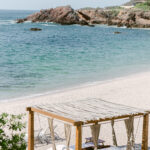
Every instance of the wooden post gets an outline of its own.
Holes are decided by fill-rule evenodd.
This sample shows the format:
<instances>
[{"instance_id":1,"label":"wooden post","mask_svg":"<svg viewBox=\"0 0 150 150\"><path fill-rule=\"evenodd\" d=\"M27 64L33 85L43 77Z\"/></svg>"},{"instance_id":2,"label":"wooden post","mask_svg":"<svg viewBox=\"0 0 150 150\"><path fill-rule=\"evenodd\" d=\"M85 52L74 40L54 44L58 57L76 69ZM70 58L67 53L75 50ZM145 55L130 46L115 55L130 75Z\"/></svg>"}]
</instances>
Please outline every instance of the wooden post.
<instances>
[{"instance_id":1,"label":"wooden post","mask_svg":"<svg viewBox=\"0 0 150 150\"><path fill-rule=\"evenodd\" d=\"M146 113L143 117L143 127L142 140L142 150L148 150L148 131L149 119L149 115L147 114Z\"/></svg>"},{"instance_id":2,"label":"wooden post","mask_svg":"<svg viewBox=\"0 0 150 150\"><path fill-rule=\"evenodd\" d=\"M29 114L28 127L28 150L34 150L34 112L28 109L29 110Z\"/></svg>"},{"instance_id":3,"label":"wooden post","mask_svg":"<svg viewBox=\"0 0 150 150\"><path fill-rule=\"evenodd\" d=\"M82 127L83 126L79 125L77 126L76 127L76 141L75 150L82 150Z\"/></svg>"}]
</instances>

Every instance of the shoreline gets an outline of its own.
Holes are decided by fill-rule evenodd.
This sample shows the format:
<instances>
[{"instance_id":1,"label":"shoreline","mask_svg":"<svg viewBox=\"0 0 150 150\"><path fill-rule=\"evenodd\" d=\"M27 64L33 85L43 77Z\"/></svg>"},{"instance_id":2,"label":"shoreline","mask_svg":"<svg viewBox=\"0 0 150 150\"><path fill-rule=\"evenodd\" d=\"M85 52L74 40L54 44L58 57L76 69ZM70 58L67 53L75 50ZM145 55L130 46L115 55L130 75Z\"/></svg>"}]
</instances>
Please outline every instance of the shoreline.
<instances>
[{"instance_id":1,"label":"shoreline","mask_svg":"<svg viewBox=\"0 0 150 150\"><path fill-rule=\"evenodd\" d=\"M105 84L115 81L122 80L126 78L130 78L134 76L137 76L142 75L148 73L150 73L150 71L143 71L145 72L140 72L132 73L128 75L124 75L116 77L115 77L108 79L94 81L76 84L76 85L69 86L58 89L53 90L39 93L33 94L27 96L23 96L10 99L8 99L0 100L0 104L11 102L16 102L25 100L34 98L38 98L46 96L49 96L54 94L58 94L71 91L73 90L85 88L93 86Z\"/></svg>"},{"instance_id":2,"label":"shoreline","mask_svg":"<svg viewBox=\"0 0 150 150\"><path fill-rule=\"evenodd\" d=\"M27 123L28 117L28 113L25 108L34 105L46 104L66 102L80 100L84 100L88 98L99 98L110 102L115 103L121 104L133 107L140 108L147 110L150 110L150 71L148 72L143 72L136 74L129 75L127 76L101 82L97 82L93 84L90 84L70 89L64 89L63 91L51 94L40 96L30 98L26 98L19 101L13 101L2 103L0 103L0 113L5 112L11 114L18 114L25 113L26 115L23 121ZM118 139L118 145L126 145L126 131L124 127L124 121L115 123L116 132ZM102 129L100 135L106 142L107 145L112 145L111 132L111 127L109 123L102 125ZM141 143L142 119L136 117L135 122L135 131L139 131L137 133L136 143ZM55 119L55 124L58 125L57 132L61 136L64 129L62 124ZM36 112L35 115L35 130L39 130L41 128L39 122L38 116ZM42 128L48 127L47 118L40 116L40 121L42 121ZM48 145L35 146L35 150L45 150L52 146L50 144ZM84 128L83 138L91 136L90 133L89 128ZM73 131L71 141L71 145L74 145L75 137L74 129ZM27 127L24 131L27 132ZM150 138L149 141L150 144ZM140 125L139 123L140 120ZM149 133L150 135L150 130Z\"/></svg>"},{"instance_id":3,"label":"shoreline","mask_svg":"<svg viewBox=\"0 0 150 150\"><path fill-rule=\"evenodd\" d=\"M150 71L144 71L146 72L141 72L128 75L119 77L116 77L111 79L99 81L89 82L85 83L70 87L64 88L57 90L55 90L47 92L35 94L23 97L15 98L6 100L2 100L0 101L0 105L5 105L13 103L27 103L31 101L37 102L35 101L38 99L40 99L45 98L43 99L50 97L58 95L63 95L63 94L72 92L77 91L81 92L79 91L85 90L85 92L87 92L86 89L102 87L108 85L108 86L113 84L117 82L118 83L125 82L123 81L129 82L126 80L131 80L131 81L135 79L135 80L139 78L139 79L144 77L148 77L150 75Z\"/></svg>"}]
</instances>

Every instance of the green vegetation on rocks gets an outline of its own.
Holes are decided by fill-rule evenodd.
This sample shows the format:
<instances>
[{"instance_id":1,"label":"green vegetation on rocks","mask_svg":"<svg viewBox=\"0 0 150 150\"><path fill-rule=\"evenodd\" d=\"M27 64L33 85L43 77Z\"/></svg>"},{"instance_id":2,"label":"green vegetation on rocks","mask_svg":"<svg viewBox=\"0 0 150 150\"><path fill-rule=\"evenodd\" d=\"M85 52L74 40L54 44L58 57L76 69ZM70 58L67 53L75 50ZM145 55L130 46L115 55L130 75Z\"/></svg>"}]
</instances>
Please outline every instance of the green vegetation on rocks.
<instances>
[{"instance_id":1,"label":"green vegetation on rocks","mask_svg":"<svg viewBox=\"0 0 150 150\"><path fill-rule=\"evenodd\" d=\"M147 2L137 4L136 3L135 8L140 9L144 11L150 11L150 0L145 1Z\"/></svg>"}]
</instances>

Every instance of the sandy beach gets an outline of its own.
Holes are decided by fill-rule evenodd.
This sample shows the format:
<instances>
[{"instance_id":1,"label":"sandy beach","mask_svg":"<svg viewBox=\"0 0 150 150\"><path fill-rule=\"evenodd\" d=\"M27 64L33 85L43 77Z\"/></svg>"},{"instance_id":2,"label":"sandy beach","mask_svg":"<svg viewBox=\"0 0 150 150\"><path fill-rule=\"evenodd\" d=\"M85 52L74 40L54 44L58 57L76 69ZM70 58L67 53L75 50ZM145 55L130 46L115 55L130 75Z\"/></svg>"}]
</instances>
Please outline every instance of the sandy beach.
<instances>
[{"instance_id":1,"label":"sandy beach","mask_svg":"<svg viewBox=\"0 0 150 150\"><path fill-rule=\"evenodd\" d=\"M40 104L49 103L57 103L69 101L83 100L87 98L99 98L112 102L127 105L145 109L150 110L150 72L142 72L144 73L140 73L114 79L106 81L101 82L97 82L90 84L83 85L81 86L68 89L64 89L63 91L51 93L51 94L42 95L33 97L23 98L19 100L11 101L0 102L0 113L5 112L17 114L22 113L26 113L26 107L29 106ZM118 142L120 145L125 144L126 144L126 133L124 126L124 122L118 122L115 124L115 128L117 129L116 133L118 138ZM107 144L112 144L111 131L110 123L105 125L102 125L100 134L101 138L105 140ZM139 121L138 117L136 120L135 118L135 125L136 143L141 143L142 117ZM58 125L58 133L62 133L63 131L63 126ZM85 136L90 136L90 131L88 132L84 132L83 135L83 141ZM35 128L37 129L39 128L37 116L35 116L36 122ZM42 125L44 127L46 126L47 122L46 120L42 119L43 120ZM35 149L47 149L49 146L39 147ZM74 131L72 134L72 144L73 144L75 136ZM90 129L86 127L83 131L85 130L87 131ZM27 114L25 120L27 121Z\"/></svg>"}]
</instances>

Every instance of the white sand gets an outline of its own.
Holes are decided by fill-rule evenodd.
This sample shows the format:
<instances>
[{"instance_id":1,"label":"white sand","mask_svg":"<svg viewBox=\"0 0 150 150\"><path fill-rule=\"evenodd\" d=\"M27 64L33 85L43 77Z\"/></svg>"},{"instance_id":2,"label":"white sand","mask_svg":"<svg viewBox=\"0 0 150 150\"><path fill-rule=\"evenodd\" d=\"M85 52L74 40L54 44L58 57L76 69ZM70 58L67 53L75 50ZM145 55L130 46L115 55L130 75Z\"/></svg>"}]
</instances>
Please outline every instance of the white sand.
<instances>
[{"instance_id":1,"label":"white sand","mask_svg":"<svg viewBox=\"0 0 150 150\"><path fill-rule=\"evenodd\" d=\"M80 99L84 99L92 97L97 98L101 98L105 100L113 102L127 105L150 110L150 72L143 72L145 73L141 73L128 76L115 79L107 81L94 83L89 85L86 85L69 89L55 93L33 97L28 98L24 98L21 100L12 101L6 102L0 102L0 113L3 112L14 113L18 114L19 113L25 113L25 108L28 106L34 105L34 104L63 102L66 101L75 101ZM123 122L118 122L120 123L116 123L117 132L117 136L119 140L119 144L126 144L126 136ZM111 131L110 124L106 124L108 125L103 125L101 129L101 135L100 133L101 138L106 140L108 144L111 144ZM136 142L140 142L141 140L140 132L141 132L142 119L141 118L138 133L136 138ZM88 133L84 131L84 136L90 136L90 130ZM59 127L58 132L63 132L62 129L64 128ZM135 123L135 131L136 129L138 120L136 120ZM42 123L45 127L46 121ZM73 132L72 138L74 141L74 134ZM39 127L37 123L36 124L36 128L38 128ZM87 131L89 129L88 128L83 130ZM44 147L40 148L37 149L42 149L44 150ZM36 118L36 123L37 121L37 116Z\"/></svg>"}]
</instances>

